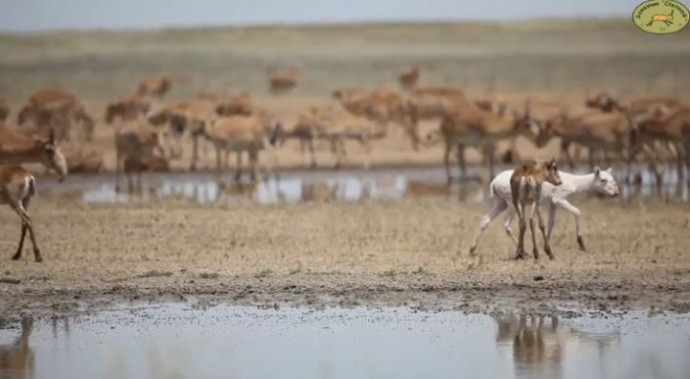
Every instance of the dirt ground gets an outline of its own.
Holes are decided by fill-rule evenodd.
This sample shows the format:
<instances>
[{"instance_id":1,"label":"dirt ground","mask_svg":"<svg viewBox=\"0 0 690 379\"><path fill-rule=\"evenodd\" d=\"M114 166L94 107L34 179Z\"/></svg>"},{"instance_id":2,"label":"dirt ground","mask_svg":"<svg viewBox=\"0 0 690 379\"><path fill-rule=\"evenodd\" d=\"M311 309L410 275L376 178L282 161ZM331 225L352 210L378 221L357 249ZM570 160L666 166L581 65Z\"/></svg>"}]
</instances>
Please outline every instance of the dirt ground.
<instances>
[{"instance_id":1,"label":"dirt ground","mask_svg":"<svg viewBox=\"0 0 690 379\"><path fill-rule=\"evenodd\" d=\"M29 246L20 261L10 261L20 232L17 217L7 209L0 212L0 278L0 315L6 318L29 312L35 314L62 314L113 307L122 302L163 301L224 302L265 306L406 306L429 310L454 309L485 312L509 307L532 312L555 311L565 315L588 311L607 313L641 308L656 311L690 312L690 258L685 247L690 243L690 212L687 206L637 201L624 206L614 200L584 199L577 202L583 212L583 231L588 248L586 252L577 251L572 218L562 213L552 240L556 259L513 261L514 245L504 234L499 221L491 225L479 246L479 259L470 258L467 251L481 215L489 209L486 204L464 204L450 198L406 199L395 203L314 203L281 205L193 206L180 204L132 205L85 205L37 198L31 209L45 262L35 264Z\"/></svg>"}]
</instances>

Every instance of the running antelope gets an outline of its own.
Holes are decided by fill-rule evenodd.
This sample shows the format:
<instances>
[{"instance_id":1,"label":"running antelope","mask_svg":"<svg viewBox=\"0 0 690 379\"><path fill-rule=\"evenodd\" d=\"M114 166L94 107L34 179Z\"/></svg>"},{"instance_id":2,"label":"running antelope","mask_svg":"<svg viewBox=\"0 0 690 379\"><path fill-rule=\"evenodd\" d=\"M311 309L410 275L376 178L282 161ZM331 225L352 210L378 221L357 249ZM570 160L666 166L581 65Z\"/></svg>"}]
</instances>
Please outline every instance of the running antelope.
<instances>
[{"instance_id":1,"label":"running antelope","mask_svg":"<svg viewBox=\"0 0 690 379\"><path fill-rule=\"evenodd\" d=\"M402 88L407 89L414 88L419 80L420 74L420 70L419 66L413 66L399 73L397 78Z\"/></svg>"},{"instance_id":2,"label":"running antelope","mask_svg":"<svg viewBox=\"0 0 690 379\"><path fill-rule=\"evenodd\" d=\"M30 200L35 194L35 180L32 174L20 166L0 166L0 204L7 204L18 214L21 220L21 235L18 247L11 259L18 260L21 256L25 237L28 230L33 247L34 257L36 262L41 262L43 260L36 242L32 222L27 212L28 207Z\"/></svg>"},{"instance_id":3,"label":"running antelope","mask_svg":"<svg viewBox=\"0 0 690 379\"><path fill-rule=\"evenodd\" d=\"M58 146L56 145L54 133L51 129L47 140L29 138L22 134L4 125L0 124L0 165L17 165L31 163L40 163L49 170L53 170L59 175L59 181L63 181L66 177L68 173L68 168L66 160Z\"/></svg>"},{"instance_id":4,"label":"running antelope","mask_svg":"<svg viewBox=\"0 0 690 379\"><path fill-rule=\"evenodd\" d=\"M544 222L539 208L543 183L547 182L556 186L561 185L562 181L560 177L555 159L552 159L546 162L538 162L531 164L526 164L519 167L513 172L510 179L512 199L513 205L519 217L519 230L518 243L516 251L516 259L525 259L524 241L527 219L525 212L526 206L531 206L529 217L529 222L532 241L534 258L538 259L539 255L534 227L534 222L533 218L536 211L538 219L539 226L544 242L544 250L550 259L554 258L546 236Z\"/></svg>"}]
</instances>

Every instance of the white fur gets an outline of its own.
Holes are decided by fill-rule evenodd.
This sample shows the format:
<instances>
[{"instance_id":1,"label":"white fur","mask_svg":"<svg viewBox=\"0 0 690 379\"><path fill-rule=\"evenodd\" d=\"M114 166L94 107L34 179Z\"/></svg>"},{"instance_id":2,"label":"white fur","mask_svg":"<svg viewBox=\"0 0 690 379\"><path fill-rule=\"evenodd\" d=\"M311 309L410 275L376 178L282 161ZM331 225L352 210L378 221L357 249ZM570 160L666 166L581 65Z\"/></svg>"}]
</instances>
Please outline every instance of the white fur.
<instances>
[{"instance_id":1,"label":"white fur","mask_svg":"<svg viewBox=\"0 0 690 379\"><path fill-rule=\"evenodd\" d=\"M580 192L589 192L612 196L616 196L620 193L618 186L612 174L612 169L602 170L596 168L594 173L583 175L571 174L559 171L562 184L557 187L545 181L542 185L540 202L549 204L549 215L546 239L549 241L555 221L555 215L558 207L562 208L571 213L575 217L577 239L581 249L585 249L580 232L579 218L581 214L580 210L571 204L567 199L570 195ZM517 243L511 229L511 225L515 212L512 202L510 180L513 170L506 170L497 175L490 184L490 195L493 199L493 206L489 213L483 216L480 222L480 229L474 240L470 251L474 251L481 235L491 222L503 212L507 210L504 226L506 233L513 241Z\"/></svg>"}]
</instances>

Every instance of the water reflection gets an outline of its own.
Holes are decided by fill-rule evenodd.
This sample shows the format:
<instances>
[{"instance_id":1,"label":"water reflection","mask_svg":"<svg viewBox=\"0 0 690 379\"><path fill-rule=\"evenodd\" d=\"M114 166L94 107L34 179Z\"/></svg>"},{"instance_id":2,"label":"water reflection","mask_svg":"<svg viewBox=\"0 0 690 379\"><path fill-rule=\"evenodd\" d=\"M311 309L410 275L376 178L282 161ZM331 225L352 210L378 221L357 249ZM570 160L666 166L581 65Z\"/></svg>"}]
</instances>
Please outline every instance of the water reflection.
<instances>
[{"instance_id":1,"label":"water reflection","mask_svg":"<svg viewBox=\"0 0 690 379\"><path fill-rule=\"evenodd\" d=\"M152 308L111 310L103 313L66 319L23 321L19 338L16 330L0 330L0 372L0 378L70 378L79 377L146 378L157 377L202 378L228 377L257 378L449 377L522 378L686 378L690 368L690 319L686 316L649 316L633 312L622 318L581 318L560 320L554 317L533 317L525 315L497 317L453 312L428 313L394 308L375 310L359 308L316 311L296 309L263 310L247 307L220 306L201 309L172 304Z\"/></svg>"},{"instance_id":2,"label":"water reflection","mask_svg":"<svg viewBox=\"0 0 690 379\"><path fill-rule=\"evenodd\" d=\"M35 358L33 350L30 346L29 341L33 327L33 320L30 316L24 318L21 323L20 334L13 343L5 345L0 345L0 378L13 379L23 379L33 377Z\"/></svg>"},{"instance_id":3,"label":"water reflection","mask_svg":"<svg viewBox=\"0 0 690 379\"><path fill-rule=\"evenodd\" d=\"M428 168L424 169L398 169L394 170L338 172L299 172L284 175L281 179L273 179L250 183L218 180L212 175L189 173L184 174L156 173L146 176L139 190L127 193L116 193L113 178L106 175L96 176L71 176L69 181L57 185L51 182L39 181L39 193L69 201L81 201L87 203L133 203L163 201L178 201L198 203L230 203L253 202L264 204L284 202L320 202L343 201L348 202L391 201L414 197L448 197L467 202L484 202L488 200L489 194L487 183L475 180L466 180L447 187L440 170ZM671 176L664 178L671 183L657 188L650 172L644 172L641 185L628 185L619 180L622 195L620 201L627 202L637 199L654 199L669 202L690 202L688 184Z\"/></svg>"}]
</instances>

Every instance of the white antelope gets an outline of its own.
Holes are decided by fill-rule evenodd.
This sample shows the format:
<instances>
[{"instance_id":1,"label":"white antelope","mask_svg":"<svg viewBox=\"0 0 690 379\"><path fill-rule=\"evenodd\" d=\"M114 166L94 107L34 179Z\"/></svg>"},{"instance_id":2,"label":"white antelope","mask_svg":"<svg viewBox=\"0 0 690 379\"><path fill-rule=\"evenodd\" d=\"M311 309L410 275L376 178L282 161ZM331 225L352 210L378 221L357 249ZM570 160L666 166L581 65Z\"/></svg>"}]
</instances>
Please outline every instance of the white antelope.
<instances>
[{"instance_id":1,"label":"white antelope","mask_svg":"<svg viewBox=\"0 0 690 379\"><path fill-rule=\"evenodd\" d=\"M577 242L580 249L585 250L584 241L580 232L580 210L571 204L568 199L572 194L586 192L605 195L611 197L619 196L619 187L612 173L612 169L602 170L596 167L593 173L581 175L572 174L560 171L559 175L562 181L562 185L556 186L547 183L543 184L541 194L541 203L549 203L549 215L547 225L546 240L549 241L555 222L556 209L561 208L569 212L574 216L576 228ZM512 198L510 180L514 170L505 170L497 175L490 184L490 195L493 199L493 205L490 212L483 216L480 222L480 229L476 236L470 249L470 253L474 253L477 247L479 239L490 223L502 213L507 210L504 225L505 232L516 244L517 242L511 230L511 224L516 211L511 202Z\"/></svg>"},{"instance_id":2,"label":"white antelope","mask_svg":"<svg viewBox=\"0 0 690 379\"><path fill-rule=\"evenodd\" d=\"M40 251L36 243L32 222L27 212L27 210L31 197L35 195L35 180L32 174L25 169L19 166L0 166L0 204L7 204L18 214L21 219L21 235L16 253L12 257L13 260L18 260L21 256L25 237L28 230L32 242L35 260L37 262L42 262Z\"/></svg>"}]
</instances>

